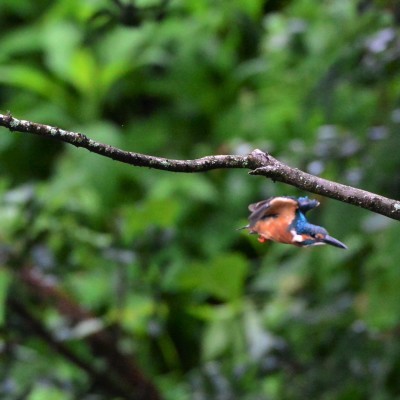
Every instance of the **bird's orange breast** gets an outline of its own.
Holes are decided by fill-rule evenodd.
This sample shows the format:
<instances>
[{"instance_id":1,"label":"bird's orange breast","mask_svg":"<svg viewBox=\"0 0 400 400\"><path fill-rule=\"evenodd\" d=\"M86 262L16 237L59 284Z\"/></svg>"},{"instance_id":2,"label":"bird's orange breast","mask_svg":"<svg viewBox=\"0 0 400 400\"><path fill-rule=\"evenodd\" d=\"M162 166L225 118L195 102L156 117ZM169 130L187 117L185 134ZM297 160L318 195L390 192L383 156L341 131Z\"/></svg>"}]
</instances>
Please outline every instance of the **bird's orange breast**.
<instances>
[{"instance_id":1,"label":"bird's orange breast","mask_svg":"<svg viewBox=\"0 0 400 400\"><path fill-rule=\"evenodd\" d=\"M277 242L292 244L293 242L293 235L289 229L290 222L289 222L282 218L269 218L267 219L259 220L251 229L251 231L256 233L266 240L271 240Z\"/></svg>"},{"instance_id":2,"label":"bird's orange breast","mask_svg":"<svg viewBox=\"0 0 400 400\"><path fill-rule=\"evenodd\" d=\"M249 208L252 213L249 218L250 222L249 229L251 233L258 233L260 242L267 240L290 244L298 244L294 241L296 233L291 231L290 227L296 216L296 211L298 208L298 202L291 198L279 197L250 205Z\"/></svg>"}]
</instances>

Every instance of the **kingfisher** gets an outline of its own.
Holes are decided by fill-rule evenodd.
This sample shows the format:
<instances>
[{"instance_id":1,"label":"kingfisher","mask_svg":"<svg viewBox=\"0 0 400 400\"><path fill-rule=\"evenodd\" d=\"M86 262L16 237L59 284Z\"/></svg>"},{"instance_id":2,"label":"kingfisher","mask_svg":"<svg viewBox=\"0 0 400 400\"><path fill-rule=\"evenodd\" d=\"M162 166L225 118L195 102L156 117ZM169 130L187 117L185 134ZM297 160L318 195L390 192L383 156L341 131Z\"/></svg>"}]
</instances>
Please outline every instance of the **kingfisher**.
<instances>
[{"instance_id":1,"label":"kingfisher","mask_svg":"<svg viewBox=\"0 0 400 400\"><path fill-rule=\"evenodd\" d=\"M304 247L328 244L343 249L347 249L346 245L329 235L325 228L309 223L305 215L310 210L316 207L320 204L317 200L306 197L281 196L277 197L272 197L262 201L249 205L249 209L251 213L249 217L249 224L241 229L248 229L251 234L259 234L258 240L262 243L269 240L282 243L291 244L300 247Z\"/></svg>"}]
</instances>

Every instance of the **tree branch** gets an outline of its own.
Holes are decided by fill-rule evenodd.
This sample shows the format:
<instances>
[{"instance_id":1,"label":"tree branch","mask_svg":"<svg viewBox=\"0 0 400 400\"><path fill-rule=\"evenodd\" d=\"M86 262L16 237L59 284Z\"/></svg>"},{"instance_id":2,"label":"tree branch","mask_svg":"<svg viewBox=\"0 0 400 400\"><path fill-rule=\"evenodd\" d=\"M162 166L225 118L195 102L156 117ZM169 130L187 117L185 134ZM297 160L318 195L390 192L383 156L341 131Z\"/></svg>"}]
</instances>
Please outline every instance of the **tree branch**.
<instances>
[{"instance_id":1,"label":"tree branch","mask_svg":"<svg viewBox=\"0 0 400 400\"><path fill-rule=\"evenodd\" d=\"M286 165L268 154L256 149L247 156L231 155L215 155L192 160L174 160L126 151L104 144L95 141L80 133L68 131L55 127L24 120L18 120L9 113L5 115L0 114L0 126L6 127L11 131L34 134L59 140L121 162L140 167L145 167L173 172L182 172L186 173L203 172L218 169L230 169L234 168L251 169L250 175L260 175L270 179L291 185L303 190L328 197L367 209L396 220L400 220L400 201L391 199L366 191L317 177Z\"/></svg>"},{"instance_id":2,"label":"tree branch","mask_svg":"<svg viewBox=\"0 0 400 400\"><path fill-rule=\"evenodd\" d=\"M105 370L96 371L95 375L91 374L93 378L100 377L104 374L108 376L101 382L106 385L114 394L121 395L127 400L161 400L162 398L156 387L142 372L138 367L133 355L124 353L119 350L116 342L108 329L102 329L87 336L82 340L89 345L94 356L100 358L105 362L107 366ZM31 267L22 268L18 276L21 280L36 298L42 301L42 304L50 304L56 308L63 317L76 324L81 323L96 317L84 309L72 299L54 282L48 279L38 269Z\"/></svg>"},{"instance_id":3,"label":"tree branch","mask_svg":"<svg viewBox=\"0 0 400 400\"><path fill-rule=\"evenodd\" d=\"M95 363L86 361L72 350L67 344L54 338L54 336L47 330L42 322L21 302L9 296L7 303L9 310L20 317L28 326L31 331L45 342L49 347L85 372L91 378L94 388L98 387L110 395L129 396L132 392L132 388L129 390L125 390L120 383L114 380L108 369L100 372Z\"/></svg>"}]
</instances>

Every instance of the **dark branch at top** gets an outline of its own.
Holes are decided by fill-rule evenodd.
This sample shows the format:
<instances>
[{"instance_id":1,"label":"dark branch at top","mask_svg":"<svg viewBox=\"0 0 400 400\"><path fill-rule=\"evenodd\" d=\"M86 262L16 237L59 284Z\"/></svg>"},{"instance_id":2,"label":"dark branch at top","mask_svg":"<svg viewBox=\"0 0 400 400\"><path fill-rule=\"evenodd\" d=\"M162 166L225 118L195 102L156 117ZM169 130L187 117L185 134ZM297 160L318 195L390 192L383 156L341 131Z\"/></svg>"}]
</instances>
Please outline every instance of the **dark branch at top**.
<instances>
[{"instance_id":1,"label":"dark branch at top","mask_svg":"<svg viewBox=\"0 0 400 400\"><path fill-rule=\"evenodd\" d=\"M144 167L174 172L182 172L186 173L203 172L215 169L243 168L251 170L250 174L264 176L270 179L288 184L303 190L328 197L364 208L400 221L400 201L391 199L369 192L314 176L287 165L259 150L255 150L247 156L229 155L215 155L192 160L175 160L151 156L138 153L125 151L111 146L94 141L83 134L64 130L59 128L14 118L11 114L0 114L0 125L5 127L12 131L34 134L60 140L112 159L135 166Z\"/></svg>"}]
</instances>

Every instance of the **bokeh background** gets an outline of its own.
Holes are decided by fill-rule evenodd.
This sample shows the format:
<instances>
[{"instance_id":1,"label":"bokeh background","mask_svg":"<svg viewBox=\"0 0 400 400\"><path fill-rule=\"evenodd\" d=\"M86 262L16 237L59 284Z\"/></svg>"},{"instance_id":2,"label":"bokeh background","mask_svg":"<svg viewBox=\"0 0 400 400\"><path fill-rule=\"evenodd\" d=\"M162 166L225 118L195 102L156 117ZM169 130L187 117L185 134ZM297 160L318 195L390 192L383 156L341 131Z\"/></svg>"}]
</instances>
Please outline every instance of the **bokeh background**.
<instances>
[{"instance_id":1,"label":"bokeh background","mask_svg":"<svg viewBox=\"0 0 400 400\"><path fill-rule=\"evenodd\" d=\"M56 400L73 399L275 400L288 399L396 399L400 394L400 223L347 204L320 197L321 206L309 216L350 247L345 251L327 246L303 249L273 243L259 244L254 236L235 229L246 224L247 204L275 195L308 195L291 187L248 175L246 170L223 170L187 175L131 167L65 144L0 128L0 394L2 399ZM272 153L276 158L316 175L394 198L400 197L400 7L398 1L372 0L172 0L160 8L158 1L64 0L0 0L0 112L11 111L15 117L58 126L126 150L186 160L213 154L246 154L256 147Z\"/></svg>"}]
</instances>

